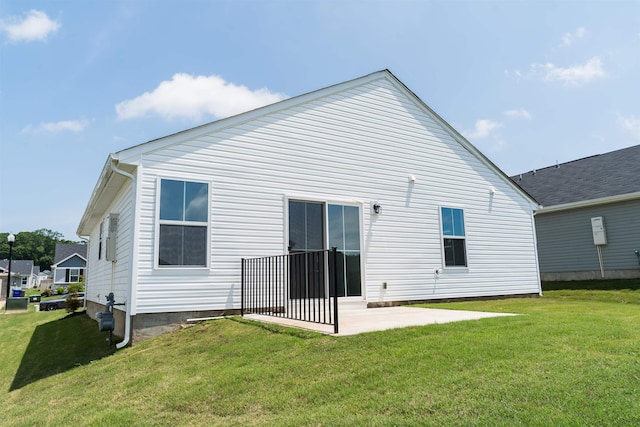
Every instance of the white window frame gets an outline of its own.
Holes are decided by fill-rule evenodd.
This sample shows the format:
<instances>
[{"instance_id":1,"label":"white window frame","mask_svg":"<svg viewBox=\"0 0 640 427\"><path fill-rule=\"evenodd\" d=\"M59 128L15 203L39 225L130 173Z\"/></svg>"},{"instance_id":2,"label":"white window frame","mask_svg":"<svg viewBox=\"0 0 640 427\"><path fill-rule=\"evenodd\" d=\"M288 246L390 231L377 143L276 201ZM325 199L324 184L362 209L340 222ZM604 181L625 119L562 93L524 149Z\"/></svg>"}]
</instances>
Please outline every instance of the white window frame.
<instances>
[{"instance_id":1,"label":"white window frame","mask_svg":"<svg viewBox=\"0 0 640 427\"><path fill-rule=\"evenodd\" d=\"M468 244L466 219L465 210L463 207L447 205L440 205L438 208L438 213L440 221L440 235L441 255L442 265L444 269L465 270L469 269ZM464 230L465 230L464 236L446 236L444 232L442 212L442 208L461 210L462 212ZM450 239L464 240L465 258L465 266L449 265L446 264L445 248L444 241L445 238Z\"/></svg>"},{"instance_id":2,"label":"white window frame","mask_svg":"<svg viewBox=\"0 0 640 427\"><path fill-rule=\"evenodd\" d=\"M68 269L69 271L69 279L68 283L79 283L80 281L80 275L81 277L80 270L82 270L78 267L73 267ZM74 275L73 271L76 271L76 274ZM72 280L74 279L74 276L76 276L76 280Z\"/></svg>"},{"instance_id":3,"label":"white window frame","mask_svg":"<svg viewBox=\"0 0 640 427\"><path fill-rule=\"evenodd\" d=\"M210 224L211 212L212 184L210 181L182 176L161 176L156 179L155 223L154 264L155 269L164 271L181 270L181 271L188 270L209 270L210 266L210 249L211 243ZM160 220L161 194L161 184L163 180L167 180L189 182L207 184L207 218L206 222L167 220ZM159 263L160 253L160 229L161 225L173 225L190 226L205 227L205 266L183 265L162 265Z\"/></svg>"},{"instance_id":4,"label":"white window frame","mask_svg":"<svg viewBox=\"0 0 640 427\"><path fill-rule=\"evenodd\" d=\"M325 224L323 225L324 231L324 240L325 250L332 249L328 246L329 242L329 233L327 221L328 215L328 204L357 207L359 211L360 254L361 288L361 296L351 297L341 297L356 300L366 300L367 296L366 275L366 253L364 243L364 201L357 199L319 197L315 195L294 193L283 195L283 211L284 219L283 223L284 227L283 232L283 253L289 253L288 245L289 239L289 201L324 203L323 212Z\"/></svg>"}]
</instances>

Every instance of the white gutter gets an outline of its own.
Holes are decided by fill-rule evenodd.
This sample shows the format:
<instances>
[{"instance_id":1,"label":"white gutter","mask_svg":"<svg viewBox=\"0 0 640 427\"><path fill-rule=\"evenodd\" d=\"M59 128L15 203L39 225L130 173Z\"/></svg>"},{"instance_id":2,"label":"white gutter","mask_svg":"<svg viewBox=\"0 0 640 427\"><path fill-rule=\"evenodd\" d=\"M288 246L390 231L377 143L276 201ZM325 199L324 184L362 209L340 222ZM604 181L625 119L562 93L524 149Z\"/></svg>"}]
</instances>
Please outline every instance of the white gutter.
<instances>
[{"instance_id":1,"label":"white gutter","mask_svg":"<svg viewBox=\"0 0 640 427\"><path fill-rule=\"evenodd\" d=\"M548 206L550 207L542 207L536 211L536 215L584 207L595 206L608 203L621 202L629 200L640 199L640 192L633 192L635 193L630 193L582 201L563 204Z\"/></svg>"},{"instance_id":2,"label":"white gutter","mask_svg":"<svg viewBox=\"0 0 640 427\"><path fill-rule=\"evenodd\" d=\"M127 299L125 302L125 329L123 341L117 344L115 348L120 349L129 344L131 332L131 306L133 287L133 271L135 267L132 264L129 268L130 277L129 284L129 294ZM132 184L132 199L135 207L137 185L135 176L129 173L119 169L115 165L116 160L110 156L110 166L112 171L130 179ZM131 247L133 253L133 241Z\"/></svg>"}]
</instances>

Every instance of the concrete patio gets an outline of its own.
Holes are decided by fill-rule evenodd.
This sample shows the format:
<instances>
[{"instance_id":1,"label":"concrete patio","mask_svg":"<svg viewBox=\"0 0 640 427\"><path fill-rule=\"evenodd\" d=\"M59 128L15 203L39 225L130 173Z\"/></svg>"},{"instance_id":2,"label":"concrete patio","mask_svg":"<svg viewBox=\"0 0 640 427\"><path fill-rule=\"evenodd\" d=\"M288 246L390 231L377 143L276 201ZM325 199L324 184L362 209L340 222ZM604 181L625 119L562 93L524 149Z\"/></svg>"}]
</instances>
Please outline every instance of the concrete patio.
<instances>
[{"instance_id":1,"label":"concrete patio","mask_svg":"<svg viewBox=\"0 0 640 427\"><path fill-rule=\"evenodd\" d=\"M365 302L340 302L338 311L339 319L339 331L337 336L344 336L376 331L413 326L419 326L431 324L440 324L468 320L474 320L493 317L510 316L516 316L516 314L439 309L400 306L375 308L367 308ZM325 325L299 321L278 317L251 314L244 317L253 320L316 331L322 333L334 335L333 325Z\"/></svg>"}]
</instances>

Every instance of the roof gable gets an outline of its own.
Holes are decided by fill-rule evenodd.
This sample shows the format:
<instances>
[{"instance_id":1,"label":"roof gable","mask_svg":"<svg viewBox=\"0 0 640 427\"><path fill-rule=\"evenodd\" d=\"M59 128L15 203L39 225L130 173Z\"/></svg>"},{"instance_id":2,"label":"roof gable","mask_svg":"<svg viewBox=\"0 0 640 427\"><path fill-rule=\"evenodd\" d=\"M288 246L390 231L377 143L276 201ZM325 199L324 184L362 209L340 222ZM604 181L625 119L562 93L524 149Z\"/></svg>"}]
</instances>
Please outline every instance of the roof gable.
<instances>
[{"instance_id":1,"label":"roof gable","mask_svg":"<svg viewBox=\"0 0 640 427\"><path fill-rule=\"evenodd\" d=\"M88 235L105 213L108 205L107 199L114 196L126 181L125 177L113 169L117 168L134 177L144 156L163 150L176 144L214 134L222 134L225 129L238 128L245 125L260 126L268 115L274 116L283 113L290 113L297 107L310 105L322 99L334 99L353 89L376 82L392 87L419 110L432 120L457 143L495 174L533 206L537 206L535 200L521 188L512 182L509 177L410 90L388 70L382 70L351 80L288 99L234 116L219 120L131 147L109 155L97 184L93 192L78 229L78 235Z\"/></svg>"},{"instance_id":2,"label":"roof gable","mask_svg":"<svg viewBox=\"0 0 640 427\"><path fill-rule=\"evenodd\" d=\"M83 244L69 244L57 243L55 248L54 265L57 265L66 260L71 258L76 255L86 261L87 253L87 245Z\"/></svg>"},{"instance_id":3,"label":"roof gable","mask_svg":"<svg viewBox=\"0 0 640 427\"><path fill-rule=\"evenodd\" d=\"M640 181L638 175L640 160L640 145L602 154L588 157L532 171L511 177L514 181L546 207L587 201L640 192Z\"/></svg>"}]
</instances>

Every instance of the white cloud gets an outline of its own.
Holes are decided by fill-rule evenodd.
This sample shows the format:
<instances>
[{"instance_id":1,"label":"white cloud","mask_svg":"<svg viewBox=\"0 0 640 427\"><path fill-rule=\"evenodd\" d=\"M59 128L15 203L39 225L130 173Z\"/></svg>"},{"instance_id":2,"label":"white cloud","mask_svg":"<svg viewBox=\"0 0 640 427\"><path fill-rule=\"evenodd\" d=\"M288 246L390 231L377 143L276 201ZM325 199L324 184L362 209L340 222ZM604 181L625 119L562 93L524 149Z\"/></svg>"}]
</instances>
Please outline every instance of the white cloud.
<instances>
[{"instance_id":1,"label":"white cloud","mask_svg":"<svg viewBox=\"0 0 640 427\"><path fill-rule=\"evenodd\" d=\"M30 125L26 127L21 131L24 133L55 133L65 131L70 131L76 133L82 132L89 124L89 121L83 119L81 120L69 121L65 121L42 123L36 126Z\"/></svg>"},{"instance_id":2,"label":"white cloud","mask_svg":"<svg viewBox=\"0 0 640 427\"><path fill-rule=\"evenodd\" d=\"M529 120L533 119L532 118L532 116L527 110L523 109L515 109L511 110L507 110L503 112L503 115L513 118L521 118Z\"/></svg>"},{"instance_id":3,"label":"white cloud","mask_svg":"<svg viewBox=\"0 0 640 427\"><path fill-rule=\"evenodd\" d=\"M528 76L533 77L542 76L544 81L551 82L559 81L567 85L578 85L589 82L595 79L604 78L606 75L601 59L597 56L592 58L582 65L577 65L566 68L559 67L551 63L541 64L532 64Z\"/></svg>"},{"instance_id":4,"label":"white cloud","mask_svg":"<svg viewBox=\"0 0 640 427\"><path fill-rule=\"evenodd\" d=\"M617 124L625 130L630 132L635 138L640 139L640 116L626 116L619 115L617 120Z\"/></svg>"},{"instance_id":5,"label":"white cloud","mask_svg":"<svg viewBox=\"0 0 640 427\"><path fill-rule=\"evenodd\" d=\"M578 39L582 38L586 34L586 30L584 27L580 27L573 33L565 33L562 38L562 42L560 46L567 47L571 45Z\"/></svg>"},{"instance_id":6,"label":"white cloud","mask_svg":"<svg viewBox=\"0 0 640 427\"><path fill-rule=\"evenodd\" d=\"M219 118L227 117L285 99L287 95L272 92L265 88L253 91L244 86L231 83L218 76L194 76L182 73L178 73L173 76L171 80L162 82L151 92L146 92L138 97L118 103L115 108L119 119L129 119L153 115L157 115L165 119L183 118L197 120L204 114Z\"/></svg>"},{"instance_id":7,"label":"white cloud","mask_svg":"<svg viewBox=\"0 0 640 427\"><path fill-rule=\"evenodd\" d=\"M476 121L474 129L465 131L464 134L467 138L472 139L480 139L488 137L493 131L503 126L501 123L486 119L481 119Z\"/></svg>"},{"instance_id":8,"label":"white cloud","mask_svg":"<svg viewBox=\"0 0 640 427\"><path fill-rule=\"evenodd\" d=\"M15 42L26 41L45 41L49 35L56 32L62 26L59 22L50 19L45 12L34 10L30 10L24 18L13 17L9 18L9 22L0 21L0 29L7 33L10 40Z\"/></svg>"}]
</instances>

